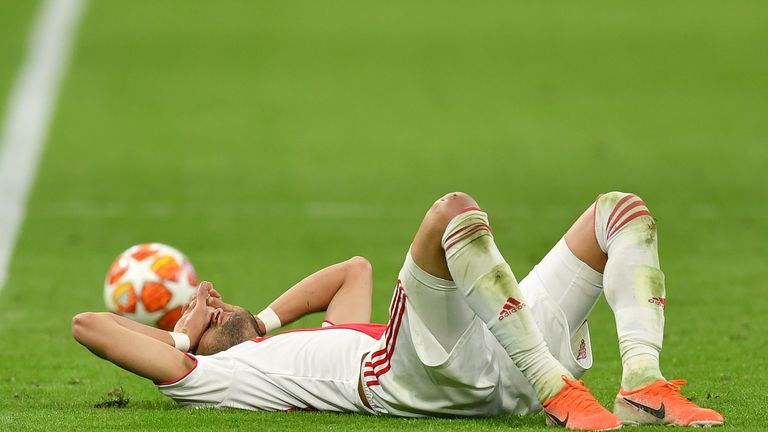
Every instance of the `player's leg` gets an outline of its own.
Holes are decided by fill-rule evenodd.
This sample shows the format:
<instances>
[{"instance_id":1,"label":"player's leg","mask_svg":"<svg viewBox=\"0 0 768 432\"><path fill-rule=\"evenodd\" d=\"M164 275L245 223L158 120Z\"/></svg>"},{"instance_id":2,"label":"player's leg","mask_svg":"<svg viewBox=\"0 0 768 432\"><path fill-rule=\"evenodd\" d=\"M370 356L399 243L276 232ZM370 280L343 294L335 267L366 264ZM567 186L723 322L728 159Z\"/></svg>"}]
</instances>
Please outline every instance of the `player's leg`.
<instances>
[{"instance_id":1,"label":"player's leg","mask_svg":"<svg viewBox=\"0 0 768 432\"><path fill-rule=\"evenodd\" d=\"M437 200L426 214L413 240L407 261L411 259L417 271L410 270L411 276L423 283L415 284L405 283L403 288L414 308L423 322L446 352L450 352L456 343L475 317L475 314L464 299L464 295L458 290L450 274L441 242L445 228L453 215L461 213L463 209L478 205L468 194L448 194ZM408 262L404 268L409 269Z\"/></svg>"},{"instance_id":2,"label":"player's leg","mask_svg":"<svg viewBox=\"0 0 768 432\"><path fill-rule=\"evenodd\" d=\"M450 416L496 414L484 412L488 396L502 392L485 384L492 381L485 376L499 370L490 363L492 347L487 346L483 337L485 330L465 301L451 278L440 243L442 235L437 208L443 205L441 199L430 209L419 228L398 274L398 280L390 305L388 326L378 342L364 359L362 373L363 391L375 410L395 415L410 416L416 413Z\"/></svg>"},{"instance_id":3,"label":"player's leg","mask_svg":"<svg viewBox=\"0 0 768 432\"><path fill-rule=\"evenodd\" d=\"M604 289L606 298L614 313L616 322L623 368L622 387L629 390L641 387L663 378L659 368L659 353L662 345L664 325L665 292L664 275L660 268L658 254L655 222L644 202L636 195L612 191L597 198L593 210L595 239L590 248L598 257L601 251L606 258L604 268ZM576 246L574 229L565 238Z\"/></svg>"},{"instance_id":4,"label":"player's leg","mask_svg":"<svg viewBox=\"0 0 768 432\"><path fill-rule=\"evenodd\" d=\"M487 216L467 194L453 192L438 200L426 216L412 247L413 258L418 266L445 278L452 278L472 311L481 319L533 387L548 414L556 413L549 421L572 428L603 430L620 426L617 419L601 407L583 386L573 380L572 374L551 355L530 311L526 306L515 276L494 243Z\"/></svg>"},{"instance_id":5,"label":"player's leg","mask_svg":"<svg viewBox=\"0 0 768 432\"><path fill-rule=\"evenodd\" d=\"M680 395L678 381L665 381L659 367L659 355L662 345L666 302L664 276L659 265L656 224L644 202L634 194L611 192L601 196L576 222L566 234L567 247L575 256L595 270L604 273L603 282L606 298L614 313L623 368L622 391L617 398L615 411L625 423L673 423L681 425L710 425L722 423L722 417L716 412L696 406Z\"/></svg>"},{"instance_id":6,"label":"player's leg","mask_svg":"<svg viewBox=\"0 0 768 432\"><path fill-rule=\"evenodd\" d=\"M439 199L427 213L412 245L412 256L417 265L429 273L441 278L454 280L471 310L483 320L522 372L529 380L543 401L555 395L562 387L562 375L570 376L569 372L551 356L529 312L523 308L500 319L500 312L505 312L508 302L517 308L523 302L515 277L493 242L487 218L473 198L463 193L451 193Z\"/></svg>"}]
</instances>

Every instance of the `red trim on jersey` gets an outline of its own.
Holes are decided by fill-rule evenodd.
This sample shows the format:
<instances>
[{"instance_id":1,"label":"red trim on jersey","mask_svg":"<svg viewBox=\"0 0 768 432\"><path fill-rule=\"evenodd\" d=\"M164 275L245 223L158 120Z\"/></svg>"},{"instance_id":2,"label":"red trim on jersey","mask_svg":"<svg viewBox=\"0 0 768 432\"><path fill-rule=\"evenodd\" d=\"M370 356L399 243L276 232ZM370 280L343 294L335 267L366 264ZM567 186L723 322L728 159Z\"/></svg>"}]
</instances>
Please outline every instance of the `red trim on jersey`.
<instances>
[{"instance_id":1,"label":"red trim on jersey","mask_svg":"<svg viewBox=\"0 0 768 432\"><path fill-rule=\"evenodd\" d=\"M398 283L398 286L396 292L398 296L396 300L397 304L395 307L395 313L391 317L389 322L387 325L387 339L384 344L385 347L371 354L371 362L376 357L387 353L387 349L393 341L394 334L392 331L392 327L398 319L394 317L401 317L405 308L404 293L402 293L402 289ZM374 363L374 366L378 366L379 363Z\"/></svg>"},{"instance_id":2,"label":"red trim on jersey","mask_svg":"<svg viewBox=\"0 0 768 432\"><path fill-rule=\"evenodd\" d=\"M400 282L398 280L395 291L394 290L389 310L389 314L390 320L394 315L394 311L395 313L397 303L398 295L398 290Z\"/></svg>"},{"instance_id":3,"label":"red trim on jersey","mask_svg":"<svg viewBox=\"0 0 768 432\"><path fill-rule=\"evenodd\" d=\"M374 381L369 381L365 383L366 385L370 387L371 386L380 385L378 381L376 380L372 380Z\"/></svg>"},{"instance_id":4,"label":"red trim on jersey","mask_svg":"<svg viewBox=\"0 0 768 432\"><path fill-rule=\"evenodd\" d=\"M369 371L365 371L363 375L369 377L374 376L377 378L389 371L391 367L391 359L395 349L400 328L405 310L406 299L407 297L404 292L400 280L398 284L396 291L399 295L397 299L398 305L398 314L392 317L388 326L388 330L389 334L385 343L385 348L374 353L371 357L372 362L366 362L364 366L372 369ZM378 385L378 380L374 381L367 381L366 385ZM384 354L385 356L376 361L373 361L374 357ZM383 366L380 370L374 370L380 366Z\"/></svg>"},{"instance_id":5,"label":"red trim on jersey","mask_svg":"<svg viewBox=\"0 0 768 432\"><path fill-rule=\"evenodd\" d=\"M374 359L373 358L383 354L386 352L386 347L390 342L392 336L391 329L395 315L396 317L401 304L402 297L400 294L400 284L399 280L394 292L393 297L390 308L390 320L387 325L386 333L386 337L385 348L372 353L370 358Z\"/></svg>"},{"instance_id":6,"label":"red trim on jersey","mask_svg":"<svg viewBox=\"0 0 768 432\"><path fill-rule=\"evenodd\" d=\"M641 216L651 216L651 213L647 210L642 210L634 213L628 217L624 221L619 224L609 233L608 238L609 238L616 233L625 225L631 221Z\"/></svg>"},{"instance_id":7,"label":"red trim on jersey","mask_svg":"<svg viewBox=\"0 0 768 432\"><path fill-rule=\"evenodd\" d=\"M393 326L397 325L399 329L399 320L404 311L405 305L405 296L399 279L395 292L397 297L394 302L396 303L395 309L395 313L391 315L390 320L387 326L387 335L385 343L385 347L371 354L372 362L374 358L386 353L389 346L394 343L393 339L394 335L392 331ZM375 367L377 364L374 364Z\"/></svg>"},{"instance_id":8,"label":"red trim on jersey","mask_svg":"<svg viewBox=\"0 0 768 432\"><path fill-rule=\"evenodd\" d=\"M342 324L324 327L310 328L294 329L285 331L273 336L265 336L251 339L251 341L258 343L273 337L291 333L315 331L323 331L341 329L353 330L365 334L374 339L379 339L386 329L386 325L375 323L350 323L348 324Z\"/></svg>"},{"instance_id":9,"label":"red trim on jersey","mask_svg":"<svg viewBox=\"0 0 768 432\"><path fill-rule=\"evenodd\" d=\"M382 375L388 372L391 368L391 362L388 362L385 367L382 368L375 372L375 375L377 379Z\"/></svg>"},{"instance_id":10,"label":"red trim on jersey","mask_svg":"<svg viewBox=\"0 0 768 432\"><path fill-rule=\"evenodd\" d=\"M192 354L188 353L184 353L186 356L194 361L194 363L190 370L189 370L183 375L179 378L175 380L168 381L157 383L155 383L156 385L161 386L173 385L179 382L188 376L197 367L198 363L198 361Z\"/></svg>"},{"instance_id":11,"label":"red trim on jersey","mask_svg":"<svg viewBox=\"0 0 768 432\"><path fill-rule=\"evenodd\" d=\"M627 201L637 196L633 194L629 194L623 198L616 203L611 214L610 215L606 224L606 231L607 231L611 224L613 218L621 205L622 205Z\"/></svg>"},{"instance_id":12,"label":"red trim on jersey","mask_svg":"<svg viewBox=\"0 0 768 432\"><path fill-rule=\"evenodd\" d=\"M400 297L401 303L397 316L391 321L394 326L394 332L390 326L388 337L384 348L371 355L371 363L366 363L366 365L370 365L371 368L375 368L389 362L395 347L398 334L399 334L399 330L405 308L405 304L404 297ZM373 361L375 356L376 357L382 354L385 354L379 360ZM377 372L377 377L379 376Z\"/></svg>"},{"instance_id":13,"label":"red trim on jersey","mask_svg":"<svg viewBox=\"0 0 768 432\"><path fill-rule=\"evenodd\" d=\"M402 322L402 318L405 308L405 301L403 301L403 306L400 311L398 315L396 325L394 331L394 337L392 340L392 344L386 354L386 356L379 361L373 363L371 368L375 368L385 363L387 363L385 367L375 372L377 378L382 374L387 372L390 368L391 364L390 361L394 351L396 345L397 337L399 333L400 326Z\"/></svg>"}]
</instances>

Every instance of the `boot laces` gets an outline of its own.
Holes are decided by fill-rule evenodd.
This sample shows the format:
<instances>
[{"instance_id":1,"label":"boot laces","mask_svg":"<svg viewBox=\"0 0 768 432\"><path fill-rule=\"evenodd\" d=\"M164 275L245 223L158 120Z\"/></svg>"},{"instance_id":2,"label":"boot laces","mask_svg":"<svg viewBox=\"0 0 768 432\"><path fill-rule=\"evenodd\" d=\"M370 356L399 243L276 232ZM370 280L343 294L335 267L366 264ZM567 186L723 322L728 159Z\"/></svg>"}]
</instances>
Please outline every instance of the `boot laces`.
<instances>
[{"instance_id":1,"label":"boot laces","mask_svg":"<svg viewBox=\"0 0 768 432\"><path fill-rule=\"evenodd\" d=\"M572 380L563 375L562 378L568 387L569 387L562 399L569 407L580 410L586 413L601 413L605 410L589 392L589 390L584 384L583 380Z\"/></svg>"},{"instance_id":2,"label":"boot laces","mask_svg":"<svg viewBox=\"0 0 768 432\"><path fill-rule=\"evenodd\" d=\"M662 385L659 387L664 397L670 398L687 405L696 405L681 394L680 390L683 385L687 384L687 381L683 379L673 380L664 381Z\"/></svg>"}]
</instances>

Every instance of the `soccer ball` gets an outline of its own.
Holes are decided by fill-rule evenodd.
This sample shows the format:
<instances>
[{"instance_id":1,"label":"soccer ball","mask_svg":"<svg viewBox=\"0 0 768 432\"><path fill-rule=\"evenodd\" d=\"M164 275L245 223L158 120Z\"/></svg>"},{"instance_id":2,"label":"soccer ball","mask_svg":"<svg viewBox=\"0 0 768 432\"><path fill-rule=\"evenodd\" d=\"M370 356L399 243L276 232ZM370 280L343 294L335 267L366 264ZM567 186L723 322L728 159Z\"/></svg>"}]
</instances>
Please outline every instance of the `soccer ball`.
<instances>
[{"instance_id":1,"label":"soccer ball","mask_svg":"<svg viewBox=\"0 0 768 432\"><path fill-rule=\"evenodd\" d=\"M181 315L182 306L195 291L198 281L194 268L184 254L172 247L158 243L148 243L134 246L122 253L111 266L105 280L104 293L105 304L110 311L148 325L171 331Z\"/></svg>"}]
</instances>

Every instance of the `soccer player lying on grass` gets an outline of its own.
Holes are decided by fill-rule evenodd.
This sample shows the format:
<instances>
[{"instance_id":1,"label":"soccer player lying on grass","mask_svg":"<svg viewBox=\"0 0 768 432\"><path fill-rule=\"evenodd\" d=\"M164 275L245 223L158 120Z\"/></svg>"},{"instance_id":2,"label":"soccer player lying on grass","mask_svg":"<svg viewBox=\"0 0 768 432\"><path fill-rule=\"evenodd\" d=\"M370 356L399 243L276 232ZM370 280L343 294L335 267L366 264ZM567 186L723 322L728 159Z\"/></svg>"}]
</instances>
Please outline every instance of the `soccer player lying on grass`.
<instances>
[{"instance_id":1,"label":"soccer player lying on grass","mask_svg":"<svg viewBox=\"0 0 768 432\"><path fill-rule=\"evenodd\" d=\"M469 416L528 415L543 409L548 424L587 430L611 430L626 424L673 424L687 426L710 426L724 423L721 414L695 405L679 393L683 380L666 381L659 368L665 313L664 275L659 268L655 222L642 200L633 194L610 192L599 197L519 285L495 244L487 217L469 195L452 192L437 201L427 213L406 256L391 303L389 325L370 324L371 270L365 259L355 258L316 272L286 292L255 318L244 309L226 304L209 283L202 283L172 334L107 313L86 313L75 316L72 327L74 337L97 355L156 383L160 391L185 406L228 407L257 410L316 410L407 416ZM613 413L602 407L578 378L591 366L591 347L586 319L604 290L616 319L623 374ZM326 310L324 328L291 331L270 337L256 337L309 313Z\"/></svg>"}]
</instances>

